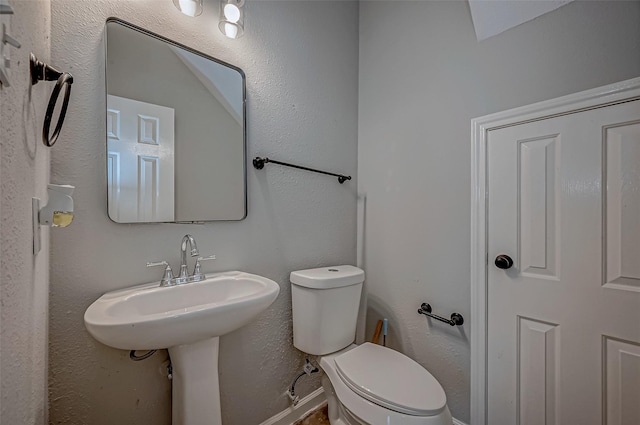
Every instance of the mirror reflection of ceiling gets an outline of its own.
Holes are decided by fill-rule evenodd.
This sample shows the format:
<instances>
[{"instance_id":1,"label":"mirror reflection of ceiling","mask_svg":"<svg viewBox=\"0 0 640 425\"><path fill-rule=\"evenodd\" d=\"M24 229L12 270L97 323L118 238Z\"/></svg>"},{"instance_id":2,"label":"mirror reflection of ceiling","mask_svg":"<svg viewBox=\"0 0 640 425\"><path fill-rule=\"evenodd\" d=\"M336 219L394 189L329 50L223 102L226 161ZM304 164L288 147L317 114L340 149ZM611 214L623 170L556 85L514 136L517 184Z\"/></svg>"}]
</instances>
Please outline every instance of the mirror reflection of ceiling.
<instances>
[{"instance_id":1,"label":"mirror reflection of ceiling","mask_svg":"<svg viewBox=\"0 0 640 425\"><path fill-rule=\"evenodd\" d=\"M499 1L477 0L469 0L470 11L476 34L477 40L481 41L498 34L557 9L573 1L573 0L518 1Z\"/></svg>"},{"instance_id":2,"label":"mirror reflection of ceiling","mask_svg":"<svg viewBox=\"0 0 640 425\"><path fill-rule=\"evenodd\" d=\"M171 49L184 63L187 68L194 74L211 94L219 101L238 123L241 123L242 117L242 96L236 89L238 82L238 75L229 72L218 64L203 57L172 46Z\"/></svg>"}]
</instances>

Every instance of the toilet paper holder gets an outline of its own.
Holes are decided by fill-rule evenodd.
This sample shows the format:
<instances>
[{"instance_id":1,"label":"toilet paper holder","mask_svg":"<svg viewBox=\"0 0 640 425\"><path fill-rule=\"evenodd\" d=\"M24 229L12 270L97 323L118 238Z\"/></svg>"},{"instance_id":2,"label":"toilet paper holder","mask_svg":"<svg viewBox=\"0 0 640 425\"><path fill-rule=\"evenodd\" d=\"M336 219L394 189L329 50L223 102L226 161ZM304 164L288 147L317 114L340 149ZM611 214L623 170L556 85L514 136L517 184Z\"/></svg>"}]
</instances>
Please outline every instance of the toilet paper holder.
<instances>
[{"instance_id":1,"label":"toilet paper holder","mask_svg":"<svg viewBox=\"0 0 640 425\"><path fill-rule=\"evenodd\" d=\"M437 320L448 324L452 326L461 326L464 322L463 316L459 313L455 312L451 314L450 319L434 314L432 314L432 310L431 305L425 302L421 304L421 308L416 311L420 314L422 314Z\"/></svg>"}]
</instances>

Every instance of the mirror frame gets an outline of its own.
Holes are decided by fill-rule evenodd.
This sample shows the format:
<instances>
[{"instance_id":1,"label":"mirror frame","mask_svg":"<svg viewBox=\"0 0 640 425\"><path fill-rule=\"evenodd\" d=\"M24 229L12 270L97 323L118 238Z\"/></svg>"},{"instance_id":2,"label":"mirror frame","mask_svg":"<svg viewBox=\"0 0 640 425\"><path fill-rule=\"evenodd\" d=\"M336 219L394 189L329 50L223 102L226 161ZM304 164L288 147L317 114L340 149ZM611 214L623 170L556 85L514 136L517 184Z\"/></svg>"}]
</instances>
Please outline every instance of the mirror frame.
<instances>
[{"instance_id":1,"label":"mirror frame","mask_svg":"<svg viewBox=\"0 0 640 425\"><path fill-rule=\"evenodd\" d=\"M182 221L174 221L166 222L162 221L152 222L136 222L124 223L118 222L112 219L109 214L108 185L108 170L105 166L106 189L105 197L107 198L106 207L107 216L113 223L126 225L139 224L158 224L167 223L171 224L175 223L180 224L202 224L207 222L224 221L241 221L247 218L248 210L247 160L247 123L246 104L247 100L246 93L246 76L243 70L238 67L213 57L165 37L116 17L110 17L106 19L104 28L103 39L104 56L105 60L104 67L105 72L104 77L104 120L105 126L107 119L107 68L108 64L107 55L107 24L112 23L116 23L166 43L175 47L183 49L191 53L229 68L236 71L240 74L242 81L242 111L243 115L242 119L243 133L243 160L244 198L244 214L241 218L235 219L217 219ZM105 131L105 151L108 155L108 142ZM106 157L103 163L106 164Z\"/></svg>"}]
</instances>

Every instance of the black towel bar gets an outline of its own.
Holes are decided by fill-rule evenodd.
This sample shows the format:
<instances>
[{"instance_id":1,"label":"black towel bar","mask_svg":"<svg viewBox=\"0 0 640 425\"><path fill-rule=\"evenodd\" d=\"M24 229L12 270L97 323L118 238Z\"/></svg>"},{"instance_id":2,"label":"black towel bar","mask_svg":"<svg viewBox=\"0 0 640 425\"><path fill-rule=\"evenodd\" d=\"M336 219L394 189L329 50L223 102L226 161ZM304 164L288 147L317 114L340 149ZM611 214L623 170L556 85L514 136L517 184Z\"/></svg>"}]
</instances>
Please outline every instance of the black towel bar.
<instances>
[{"instance_id":1,"label":"black towel bar","mask_svg":"<svg viewBox=\"0 0 640 425\"><path fill-rule=\"evenodd\" d=\"M285 166L304 170L323 174L337 177L340 184L344 183L347 180L351 180L351 176L345 176L345 175L328 172L301 166L288 163L274 160L267 158L256 157L253 161L253 164L256 169L263 169L266 163L272 163Z\"/></svg>"}]
</instances>

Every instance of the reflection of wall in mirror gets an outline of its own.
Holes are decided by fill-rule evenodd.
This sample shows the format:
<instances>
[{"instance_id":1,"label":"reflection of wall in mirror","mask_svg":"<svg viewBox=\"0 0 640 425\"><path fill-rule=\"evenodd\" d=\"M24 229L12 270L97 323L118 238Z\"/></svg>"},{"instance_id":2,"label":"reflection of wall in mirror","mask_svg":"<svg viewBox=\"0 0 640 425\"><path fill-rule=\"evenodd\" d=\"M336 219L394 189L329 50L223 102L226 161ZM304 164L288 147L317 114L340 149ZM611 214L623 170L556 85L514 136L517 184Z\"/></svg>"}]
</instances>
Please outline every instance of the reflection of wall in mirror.
<instances>
[{"instance_id":1,"label":"reflection of wall in mirror","mask_svg":"<svg viewBox=\"0 0 640 425\"><path fill-rule=\"evenodd\" d=\"M234 117L233 108L220 102L204 82L185 65L185 57L193 54L177 55L173 50L174 46L119 24L109 23L107 34L107 85L109 94L169 107L175 109L175 221L236 220L244 217L245 211L244 146L243 121ZM237 87L235 91L242 97L242 79L238 71L214 64L237 76Z\"/></svg>"},{"instance_id":2,"label":"reflection of wall in mirror","mask_svg":"<svg viewBox=\"0 0 640 425\"><path fill-rule=\"evenodd\" d=\"M109 215L114 221L126 223L141 222L166 222L175 220L174 190L174 109L116 96L107 95L107 171Z\"/></svg>"}]
</instances>

